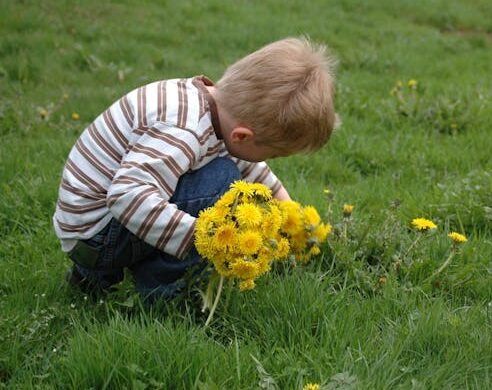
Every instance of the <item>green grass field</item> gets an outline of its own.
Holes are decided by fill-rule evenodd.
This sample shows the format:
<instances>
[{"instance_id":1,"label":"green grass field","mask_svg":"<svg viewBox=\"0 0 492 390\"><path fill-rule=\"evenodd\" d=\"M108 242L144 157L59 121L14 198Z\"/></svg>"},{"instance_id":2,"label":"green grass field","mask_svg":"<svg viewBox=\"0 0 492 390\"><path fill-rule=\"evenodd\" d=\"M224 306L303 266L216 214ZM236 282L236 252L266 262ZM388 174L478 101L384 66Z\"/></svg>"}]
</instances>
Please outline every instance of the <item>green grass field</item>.
<instances>
[{"instance_id":1,"label":"green grass field","mask_svg":"<svg viewBox=\"0 0 492 390\"><path fill-rule=\"evenodd\" d=\"M301 389L310 382L329 389L492 389L492 2L485 0L278 1L138 1L16 1L0 0L0 265L0 388L149 389ZM70 263L60 250L51 223L62 168L70 148L85 126L123 93L152 80L205 74L216 80L229 63L269 41L304 34L329 45L339 61L336 106L344 122L327 146L312 156L297 156L270 161L294 199L314 205L335 228L320 257L303 267L280 267L260 280L252 292L227 291L229 303L221 302L208 329L192 304L144 305L127 279L115 293L94 299L67 287L63 276ZM447 234L453 230L468 236L446 268L434 275L453 249ZM438 224L437 232L422 234L409 227L415 217L426 217ZM342 204L356 205L350 223L343 222ZM329 188L335 196L328 201L323 189ZM409 87L408 80L417 80L416 90Z\"/></svg>"}]
</instances>

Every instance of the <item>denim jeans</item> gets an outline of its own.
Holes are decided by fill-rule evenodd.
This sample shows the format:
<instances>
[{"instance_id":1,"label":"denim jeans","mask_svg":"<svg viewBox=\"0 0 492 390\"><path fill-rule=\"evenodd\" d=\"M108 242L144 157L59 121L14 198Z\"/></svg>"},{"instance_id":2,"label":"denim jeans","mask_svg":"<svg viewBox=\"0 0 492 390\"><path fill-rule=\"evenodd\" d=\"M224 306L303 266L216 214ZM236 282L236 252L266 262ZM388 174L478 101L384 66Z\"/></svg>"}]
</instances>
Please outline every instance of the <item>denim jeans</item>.
<instances>
[{"instance_id":1,"label":"denim jeans","mask_svg":"<svg viewBox=\"0 0 492 390\"><path fill-rule=\"evenodd\" d=\"M69 253L69 257L74 261L75 267L90 287L96 290L105 290L123 279L123 271L126 266L132 274L137 291L145 297L153 300L157 298L169 299L175 297L186 284L183 276L191 270L197 273L201 272L206 264L201 258L193 246L183 260L163 252L141 240L113 218L104 229L88 240L81 240L83 245L92 253L92 258L87 258L87 250L85 255L75 255L75 250ZM196 217L200 210L211 206L228 190L231 183L241 178L240 172L232 161L226 158L216 158L197 171L188 172L179 179L176 190L170 201L180 209ZM94 266L87 266L90 262Z\"/></svg>"}]
</instances>

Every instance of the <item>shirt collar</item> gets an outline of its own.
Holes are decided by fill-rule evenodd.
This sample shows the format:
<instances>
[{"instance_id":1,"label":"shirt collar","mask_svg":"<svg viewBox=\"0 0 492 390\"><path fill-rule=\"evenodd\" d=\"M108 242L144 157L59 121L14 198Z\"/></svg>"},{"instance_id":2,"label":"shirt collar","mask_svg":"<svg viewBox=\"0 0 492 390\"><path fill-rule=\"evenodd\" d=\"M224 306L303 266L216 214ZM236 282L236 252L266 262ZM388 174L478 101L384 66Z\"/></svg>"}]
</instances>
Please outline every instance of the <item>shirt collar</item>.
<instances>
[{"instance_id":1,"label":"shirt collar","mask_svg":"<svg viewBox=\"0 0 492 390\"><path fill-rule=\"evenodd\" d=\"M221 140L223 139L222 134L216 102L214 98L211 94L206 87L209 86L214 86L214 83L207 77L203 75L193 77L193 83L204 95L209 107L211 115L212 125L214 129L216 137Z\"/></svg>"}]
</instances>

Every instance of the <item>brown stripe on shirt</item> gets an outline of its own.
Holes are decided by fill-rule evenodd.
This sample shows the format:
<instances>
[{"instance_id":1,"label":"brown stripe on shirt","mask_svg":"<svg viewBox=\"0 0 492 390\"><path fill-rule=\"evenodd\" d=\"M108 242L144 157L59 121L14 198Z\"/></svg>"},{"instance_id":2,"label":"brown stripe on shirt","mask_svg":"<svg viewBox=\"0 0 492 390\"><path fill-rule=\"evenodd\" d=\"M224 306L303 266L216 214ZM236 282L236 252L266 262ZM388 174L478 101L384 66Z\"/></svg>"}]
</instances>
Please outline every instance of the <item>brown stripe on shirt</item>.
<instances>
[{"instance_id":1,"label":"brown stripe on shirt","mask_svg":"<svg viewBox=\"0 0 492 390\"><path fill-rule=\"evenodd\" d=\"M138 110L139 124L140 127L145 127L147 126L146 107L146 87L144 86L139 88L138 87L137 94Z\"/></svg>"},{"instance_id":2,"label":"brown stripe on shirt","mask_svg":"<svg viewBox=\"0 0 492 390\"><path fill-rule=\"evenodd\" d=\"M90 229L101 220L103 219L101 218L100 218L91 222L86 223L81 225L74 225L61 222L58 218L56 220L61 229L67 232L84 232Z\"/></svg>"},{"instance_id":3,"label":"brown stripe on shirt","mask_svg":"<svg viewBox=\"0 0 492 390\"><path fill-rule=\"evenodd\" d=\"M85 145L80 138L75 145L75 146L82 156L95 167L95 168L109 179L110 179L114 176L114 172L109 169L96 158Z\"/></svg>"},{"instance_id":4,"label":"brown stripe on shirt","mask_svg":"<svg viewBox=\"0 0 492 390\"><path fill-rule=\"evenodd\" d=\"M165 201L161 201L155 206L153 208L149 213L142 223L141 226L137 232L136 235L142 239L145 239L148 233L161 213L165 209L168 204L169 203Z\"/></svg>"},{"instance_id":5,"label":"brown stripe on shirt","mask_svg":"<svg viewBox=\"0 0 492 390\"><path fill-rule=\"evenodd\" d=\"M109 109L103 113L103 115L104 121L107 127L111 132L122 147L122 148L126 148L128 143L128 141L124 136L118 127L117 127L115 122Z\"/></svg>"},{"instance_id":6,"label":"brown stripe on shirt","mask_svg":"<svg viewBox=\"0 0 492 390\"><path fill-rule=\"evenodd\" d=\"M206 113L207 112L205 102L205 98L203 94L204 93L199 93L198 97L199 99L199 120L201 120L201 119Z\"/></svg>"},{"instance_id":7,"label":"brown stripe on shirt","mask_svg":"<svg viewBox=\"0 0 492 390\"><path fill-rule=\"evenodd\" d=\"M276 181L276 183L272 186L271 191L272 191L272 195L275 196L280 189L281 189L282 185L280 181Z\"/></svg>"},{"instance_id":8,"label":"brown stripe on shirt","mask_svg":"<svg viewBox=\"0 0 492 390\"><path fill-rule=\"evenodd\" d=\"M86 199L92 200L96 200L97 201L101 199L105 199L106 194L96 193L89 193L78 188L76 188L70 185L66 180L67 179L62 179L61 186L62 188L68 192Z\"/></svg>"},{"instance_id":9,"label":"brown stripe on shirt","mask_svg":"<svg viewBox=\"0 0 492 390\"><path fill-rule=\"evenodd\" d=\"M180 167L178 163L174 159L172 156L164 154L158 150L153 148L144 146L140 144L135 144L132 151L144 154L150 157L163 161L177 179L181 176L182 172Z\"/></svg>"},{"instance_id":10,"label":"brown stripe on shirt","mask_svg":"<svg viewBox=\"0 0 492 390\"><path fill-rule=\"evenodd\" d=\"M78 168L70 158L68 158L66 165L67 170L74 176L83 184L89 188L93 191L99 193L106 193L106 189L93 180Z\"/></svg>"},{"instance_id":11,"label":"brown stripe on shirt","mask_svg":"<svg viewBox=\"0 0 492 390\"><path fill-rule=\"evenodd\" d=\"M144 171L148 173L155 179L162 189L166 192L168 196L172 196L174 190L169 186L165 180L155 168L151 165L147 163L140 164L133 162L125 162L120 166L123 168L135 168Z\"/></svg>"},{"instance_id":12,"label":"brown stripe on shirt","mask_svg":"<svg viewBox=\"0 0 492 390\"><path fill-rule=\"evenodd\" d=\"M58 200L57 204L59 208L65 211L69 212L73 214L82 214L96 210L107 207L106 206L106 200L99 200L97 201L84 206L70 204L60 200Z\"/></svg>"},{"instance_id":13,"label":"brown stripe on shirt","mask_svg":"<svg viewBox=\"0 0 492 390\"><path fill-rule=\"evenodd\" d=\"M167 113L166 88L166 81L164 80L159 82L157 88L157 99L158 97L157 106L157 116L156 120L158 121L165 122L166 120Z\"/></svg>"},{"instance_id":14,"label":"brown stripe on shirt","mask_svg":"<svg viewBox=\"0 0 492 390\"><path fill-rule=\"evenodd\" d=\"M114 179L112 183L115 184L135 184L144 185L151 184L149 183L132 176L124 175L120 175L115 179Z\"/></svg>"},{"instance_id":15,"label":"brown stripe on shirt","mask_svg":"<svg viewBox=\"0 0 492 390\"><path fill-rule=\"evenodd\" d=\"M179 81L178 81L177 85L178 89L178 103L179 101L177 120L177 126L181 128L185 128L186 127L188 108L188 99L186 85L186 80L184 79Z\"/></svg>"},{"instance_id":16,"label":"brown stripe on shirt","mask_svg":"<svg viewBox=\"0 0 492 390\"><path fill-rule=\"evenodd\" d=\"M88 133L93 141L110 157L114 160L119 163L121 161L122 155L117 151L102 137L94 123L88 127Z\"/></svg>"},{"instance_id":17,"label":"brown stripe on shirt","mask_svg":"<svg viewBox=\"0 0 492 390\"><path fill-rule=\"evenodd\" d=\"M183 217L184 213L183 211L177 210L176 210L168 224L166 229L163 232L158 240L156 244L156 247L163 249L172 236L176 228Z\"/></svg>"},{"instance_id":18,"label":"brown stripe on shirt","mask_svg":"<svg viewBox=\"0 0 492 390\"><path fill-rule=\"evenodd\" d=\"M189 161L189 166L193 166L195 162L195 155L192 148L184 141L169 134L164 133L155 128L150 128L147 134L152 137L163 141L181 150L186 157Z\"/></svg>"},{"instance_id":19,"label":"brown stripe on shirt","mask_svg":"<svg viewBox=\"0 0 492 390\"><path fill-rule=\"evenodd\" d=\"M248 176L255 168L256 164L255 163L251 163L246 166L246 168L241 171L241 174L243 178Z\"/></svg>"},{"instance_id":20,"label":"brown stripe on shirt","mask_svg":"<svg viewBox=\"0 0 492 390\"><path fill-rule=\"evenodd\" d=\"M129 104L127 96L123 96L119 101L119 103L120 107L125 119L126 119L127 123L130 128L133 127L133 113L130 104Z\"/></svg>"},{"instance_id":21,"label":"brown stripe on shirt","mask_svg":"<svg viewBox=\"0 0 492 390\"><path fill-rule=\"evenodd\" d=\"M263 182L270 172L270 170L268 167L264 167L264 168L257 176L253 181L254 182L263 183Z\"/></svg>"},{"instance_id":22,"label":"brown stripe on shirt","mask_svg":"<svg viewBox=\"0 0 492 390\"><path fill-rule=\"evenodd\" d=\"M193 225L190 229L186 234L183 240L176 253L177 258L182 258L182 257L186 251L187 250L188 250L191 245L194 235L194 230L195 224L193 224Z\"/></svg>"},{"instance_id":23,"label":"brown stripe on shirt","mask_svg":"<svg viewBox=\"0 0 492 390\"><path fill-rule=\"evenodd\" d=\"M200 145L204 145L213 134L215 133L213 128L214 127L210 126L204 131L204 133L200 138L199 136L199 141Z\"/></svg>"},{"instance_id":24,"label":"brown stripe on shirt","mask_svg":"<svg viewBox=\"0 0 492 390\"><path fill-rule=\"evenodd\" d=\"M128 206L121 215L120 220L122 224L126 226L131 218L139 207L147 198L153 194L158 192L157 188L153 187L145 189L132 199L132 200Z\"/></svg>"}]
</instances>

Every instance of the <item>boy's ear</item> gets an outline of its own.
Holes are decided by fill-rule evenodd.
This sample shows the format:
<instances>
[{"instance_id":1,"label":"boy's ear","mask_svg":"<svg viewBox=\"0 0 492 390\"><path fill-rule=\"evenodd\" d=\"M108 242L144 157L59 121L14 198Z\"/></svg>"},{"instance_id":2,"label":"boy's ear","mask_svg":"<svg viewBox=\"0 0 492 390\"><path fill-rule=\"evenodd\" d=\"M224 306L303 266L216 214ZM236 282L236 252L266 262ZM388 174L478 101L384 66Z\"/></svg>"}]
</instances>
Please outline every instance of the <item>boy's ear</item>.
<instances>
[{"instance_id":1,"label":"boy's ear","mask_svg":"<svg viewBox=\"0 0 492 390\"><path fill-rule=\"evenodd\" d=\"M250 129L248 127L238 126L231 131L231 141L234 143L239 143L252 140L254 137L254 132Z\"/></svg>"}]
</instances>

